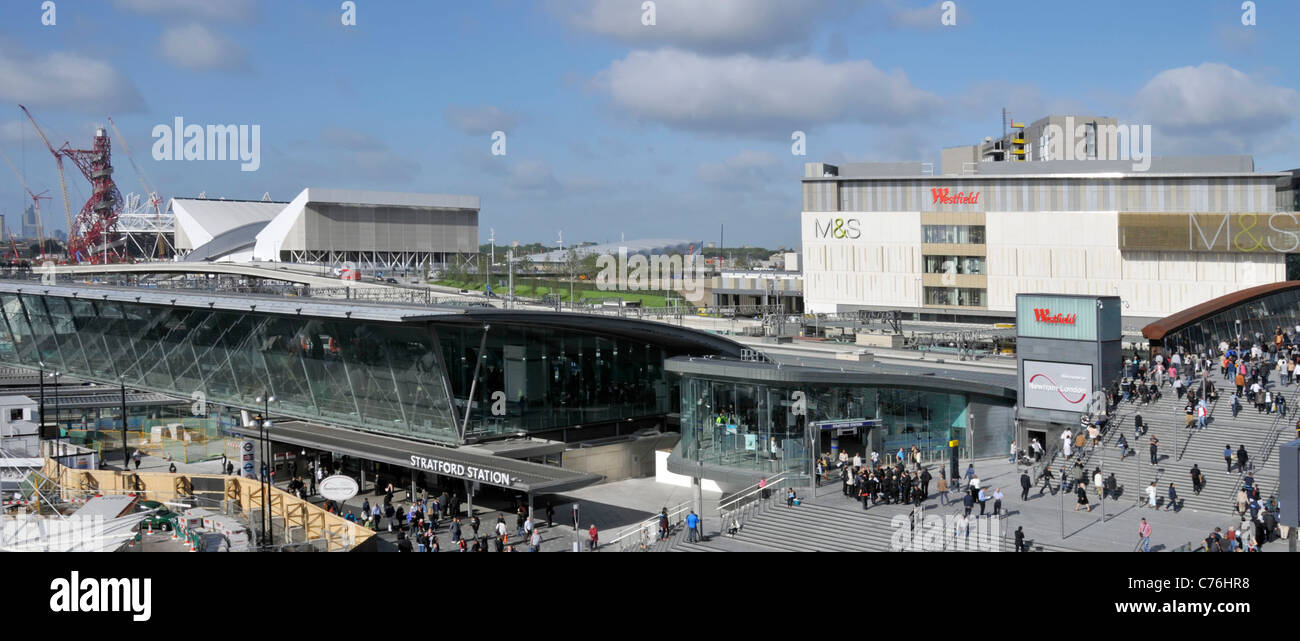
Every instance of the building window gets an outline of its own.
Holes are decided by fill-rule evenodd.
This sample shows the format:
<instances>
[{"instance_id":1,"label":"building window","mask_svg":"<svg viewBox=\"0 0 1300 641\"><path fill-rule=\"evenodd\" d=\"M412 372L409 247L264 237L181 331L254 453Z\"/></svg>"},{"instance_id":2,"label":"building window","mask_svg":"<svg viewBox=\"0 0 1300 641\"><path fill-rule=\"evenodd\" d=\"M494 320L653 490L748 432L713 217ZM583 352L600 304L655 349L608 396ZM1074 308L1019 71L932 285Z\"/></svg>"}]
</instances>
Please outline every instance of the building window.
<instances>
[{"instance_id":1,"label":"building window","mask_svg":"<svg viewBox=\"0 0 1300 641\"><path fill-rule=\"evenodd\" d=\"M20 407L16 409L10 409L9 414L9 422L14 422L23 420L23 411Z\"/></svg>"},{"instance_id":2,"label":"building window","mask_svg":"<svg viewBox=\"0 0 1300 641\"><path fill-rule=\"evenodd\" d=\"M985 244L985 226L981 225L923 225L923 242L930 244Z\"/></svg>"},{"instance_id":3,"label":"building window","mask_svg":"<svg viewBox=\"0 0 1300 641\"><path fill-rule=\"evenodd\" d=\"M924 287L925 305L972 307L986 307L986 290L973 288Z\"/></svg>"},{"instance_id":4,"label":"building window","mask_svg":"<svg viewBox=\"0 0 1300 641\"><path fill-rule=\"evenodd\" d=\"M924 273L936 273L940 274L947 273L981 275L985 274L985 257L977 256L932 256L928 255L924 257Z\"/></svg>"}]
</instances>

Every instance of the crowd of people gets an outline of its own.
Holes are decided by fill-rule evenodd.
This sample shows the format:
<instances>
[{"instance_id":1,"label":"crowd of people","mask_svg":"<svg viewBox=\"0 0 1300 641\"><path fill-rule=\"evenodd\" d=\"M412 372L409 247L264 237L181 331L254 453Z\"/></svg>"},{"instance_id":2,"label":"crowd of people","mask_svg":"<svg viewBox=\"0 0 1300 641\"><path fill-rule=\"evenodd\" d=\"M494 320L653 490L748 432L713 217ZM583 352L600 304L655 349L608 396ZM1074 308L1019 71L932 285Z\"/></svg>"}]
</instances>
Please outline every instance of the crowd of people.
<instances>
[{"instance_id":1,"label":"crowd of people","mask_svg":"<svg viewBox=\"0 0 1300 641\"><path fill-rule=\"evenodd\" d=\"M390 482L383 487L383 499L372 504L369 497L364 498L359 510L348 509L331 500L324 501L321 506L327 511L339 515L346 520L376 531L395 532L398 551L443 552L438 536L444 526L455 551L471 552L504 551L518 551L520 546L527 545L530 551L541 551L540 524L535 523L526 506L521 504L516 506L514 528L508 528L505 515L499 515L490 530L485 530L479 516L474 513L463 519L463 497L458 493L431 493L426 489L421 490L418 497L411 497L406 501L394 501L395 487ZM305 498L307 486L300 476L289 483L289 491ZM544 513L548 527L554 527L555 509L548 501ZM598 533L594 523L587 533L589 544L595 550ZM314 494L315 481L310 485Z\"/></svg>"},{"instance_id":2,"label":"crowd of people","mask_svg":"<svg viewBox=\"0 0 1300 641\"><path fill-rule=\"evenodd\" d=\"M919 449L914 447L910 453L901 448L894 454L883 458L874 450L866 460L857 452L850 458L847 452L841 451L836 464L844 495L852 497L866 509L879 504L919 504L928 498L930 483L934 480L929 470L921 465ZM942 481L940 487L947 486Z\"/></svg>"},{"instance_id":3,"label":"crowd of people","mask_svg":"<svg viewBox=\"0 0 1300 641\"><path fill-rule=\"evenodd\" d=\"M1279 505L1275 497L1271 496L1263 502L1257 498L1245 498L1248 492L1244 491L1239 492L1238 505L1239 521L1225 528L1217 527L1202 541L1204 552L1257 552L1266 543L1284 538L1283 531L1285 527L1279 524Z\"/></svg>"}]
</instances>

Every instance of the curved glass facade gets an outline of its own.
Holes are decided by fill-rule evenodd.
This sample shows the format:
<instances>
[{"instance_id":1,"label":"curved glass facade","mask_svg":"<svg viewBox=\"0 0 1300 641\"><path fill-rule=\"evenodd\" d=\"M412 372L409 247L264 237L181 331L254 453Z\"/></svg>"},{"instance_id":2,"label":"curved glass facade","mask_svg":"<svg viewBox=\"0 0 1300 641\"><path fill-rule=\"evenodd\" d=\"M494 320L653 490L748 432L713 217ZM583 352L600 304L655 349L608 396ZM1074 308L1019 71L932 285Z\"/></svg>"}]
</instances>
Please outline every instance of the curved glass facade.
<instances>
[{"instance_id":1,"label":"curved glass facade","mask_svg":"<svg viewBox=\"0 0 1300 641\"><path fill-rule=\"evenodd\" d=\"M0 361L33 368L57 369L74 377L113 383L120 381L132 388L186 396L199 390L209 402L260 409L259 396L273 395L278 400L268 406L272 415L316 420L438 441L456 442L457 432L433 332L423 326L170 307L106 300L0 293Z\"/></svg>"},{"instance_id":2,"label":"curved glass facade","mask_svg":"<svg viewBox=\"0 0 1300 641\"><path fill-rule=\"evenodd\" d=\"M667 414L677 399L663 369L665 349L645 342L564 329L493 323L488 333L466 435L484 437L529 432ZM448 376L462 412L475 370L474 357L484 333L481 326L450 326L440 323L436 328L442 351L448 363Z\"/></svg>"},{"instance_id":3,"label":"curved glass facade","mask_svg":"<svg viewBox=\"0 0 1300 641\"><path fill-rule=\"evenodd\" d=\"M1240 304L1166 334L1162 341L1164 350L1171 353L1177 351L1196 352L1217 351L1220 341L1234 342L1239 338L1250 343L1271 342L1277 328L1294 329L1300 319L1300 290L1285 290Z\"/></svg>"},{"instance_id":4,"label":"curved glass facade","mask_svg":"<svg viewBox=\"0 0 1300 641\"><path fill-rule=\"evenodd\" d=\"M747 382L687 374L681 380L682 455L691 461L769 473L785 471L808 472L812 460L808 453L815 436L806 427L825 421L879 420L878 425L858 434L861 443L880 452L882 458L902 448L920 447L926 460L947 457L949 440L957 439L966 452L968 395L894 387L850 384L841 385L774 382ZM829 451L832 430L821 436L821 451ZM805 416L796 414L796 404L802 399Z\"/></svg>"},{"instance_id":5,"label":"curved glass facade","mask_svg":"<svg viewBox=\"0 0 1300 641\"><path fill-rule=\"evenodd\" d=\"M72 377L183 397L202 391L207 403L261 410L257 397L276 396L268 408L271 416L301 419L438 442L461 444L460 427L468 410L467 438L485 438L663 416L677 406L676 388L664 369L665 357L708 349L712 337L654 326L578 329L565 320L530 323L525 317L493 316L481 355L484 322L455 313L394 322L318 315L213 309L197 298L184 305L131 302L85 289L57 294L0 291L0 363L59 371Z\"/></svg>"}]
</instances>

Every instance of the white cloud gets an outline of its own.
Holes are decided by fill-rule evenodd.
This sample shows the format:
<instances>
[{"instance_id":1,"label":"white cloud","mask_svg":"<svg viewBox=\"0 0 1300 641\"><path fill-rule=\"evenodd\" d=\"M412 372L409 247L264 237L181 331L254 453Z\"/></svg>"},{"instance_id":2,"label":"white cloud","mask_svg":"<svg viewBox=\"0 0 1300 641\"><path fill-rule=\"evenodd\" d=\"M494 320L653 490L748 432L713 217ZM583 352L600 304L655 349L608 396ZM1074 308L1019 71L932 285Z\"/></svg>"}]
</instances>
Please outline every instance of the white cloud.
<instances>
[{"instance_id":1,"label":"white cloud","mask_svg":"<svg viewBox=\"0 0 1300 641\"><path fill-rule=\"evenodd\" d=\"M1177 153L1221 153L1225 150L1248 152L1270 147L1270 142L1286 132L1300 115L1300 93L1290 88L1269 84L1226 65L1208 62L1195 67L1189 66L1166 70L1153 77L1136 95L1135 104L1142 119L1153 125L1157 133L1155 144L1157 154Z\"/></svg>"},{"instance_id":2,"label":"white cloud","mask_svg":"<svg viewBox=\"0 0 1300 641\"><path fill-rule=\"evenodd\" d=\"M180 16L221 20L243 20L251 17L254 11L254 0L116 0L116 6L120 9L147 15L170 16Z\"/></svg>"},{"instance_id":3,"label":"white cloud","mask_svg":"<svg viewBox=\"0 0 1300 641\"><path fill-rule=\"evenodd\" d=\"M1137 94L1137 106L1149 119L1174 131L1200 131L1220 129L1231 129L1237 131L1257 131L1277 128L1291 122L1300 112L1300 94L1289 88L1266 84L1224 64L1206 62L1197 67L1188 66L1163 71L1150 80Z\"/></svg>"},{"instance_id":4,"label":"white cloud","mask_svg":"<svg viewBox=\"0 0 1300 641\"><path fill-rule=\"evenodd\" d=\"M942 2L936 2L926 7L909 7L901 6L897 0L893 0L885 3L888 13L891 26L898 28L921 29L937 29L941 27L941 18L943 14ZM960 24L962 16L958 12L958 21ZM962 9L959 4L958 11Z\"/></svg>"},{"instance_id":5,"label":"white cloud","mask_svg":"<svg viewBox=\"0 0 1300 641\"><path fill-rule=\"evenodd\" d=\"M243 49L233 42L197 23L169 27L163 31L160 44L163 55L177 67L192 70L225 70L246 69L248 65L246 54Z\"/></svg>"},{"instance_id":6,"label":"white cloud","mask_svg":"<svg viewBox=\"0 0 1300 641\"><path fill-rule=\"evenodd\" d=\"M777 128L805 130L824 123L851 122L873 125L895 125L931 116L943 107L940 98L913 85L903 72L884 73L866 60L828 63L812 58L763 59L741 54L722 57L709 57L678 50L663 50L652 52L634 51L597 75L594 84L608 93L614 104L640 119L687 129L714 131L748 131Z\"/></svg>"},{"instance_id":7,"label":"white cloud","mask_svg":"<svg viewBox=\"0 0 1300 641\"><path fill-rule=\"evenodd\" d=\"M655 46L662 45L711 52L733 52L745 50L768 50L807 41L817 23L840 15L853 4L844 0L781 0L774 2L755 2L751 0L656 0L656 25L642 25L642 0L584 0L580 2L565 0L561 10L573 12L571 22L579 28L630 43Z\"/></svg>"},{"instance_id":8,"label":"white cloud","mask_svg":"<svg viewBox=\"0 0 1300 641\"><path fill-rule=\"evenodd\" d=\"M518 122L518 117L497 107L488 105L476 106L467 106L453 105L446 108L445 115L448 124L466 134L475 135L489 134L498 130L510 132Z\"/></svg>"},{"instance_id":9,"label":"white cloud","mask_svg":"<svg viewBox=\"0 0 1300 641\"><path fill-rule=\"evenodd\" d=\"M55 52L39 57L28 57L0 50L0 102L20 103L30 107L52 107L99 113L141 111L144 107L144 101L132 83L109 64L101 60L66 52Z\"/></svg>"}]
</instances>

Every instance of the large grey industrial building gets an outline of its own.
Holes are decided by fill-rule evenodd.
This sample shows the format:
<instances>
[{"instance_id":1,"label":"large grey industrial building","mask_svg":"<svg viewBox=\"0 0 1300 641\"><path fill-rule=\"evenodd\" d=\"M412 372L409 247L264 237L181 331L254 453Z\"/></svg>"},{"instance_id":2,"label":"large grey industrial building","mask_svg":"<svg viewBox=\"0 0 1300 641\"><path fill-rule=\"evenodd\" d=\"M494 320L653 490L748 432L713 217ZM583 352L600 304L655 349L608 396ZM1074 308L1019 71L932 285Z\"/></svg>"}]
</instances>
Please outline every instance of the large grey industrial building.
<instances>
[{"instance_id":1,"label":"large grey industrial building","mask_svg":"<svg viewBox=\"0 0 1300 641\"><path fill-rule=\"evenodd\" d=\"M192 261L275 261L340 265L351 263L361 269L410 269L439 267L448 263L457 255L477 252L479 197L473 196L307 188L290 202L238 201L180 198L174 199L171 207L176 217L176 247L179 254Z\"/></svg>"}]
</instances>

